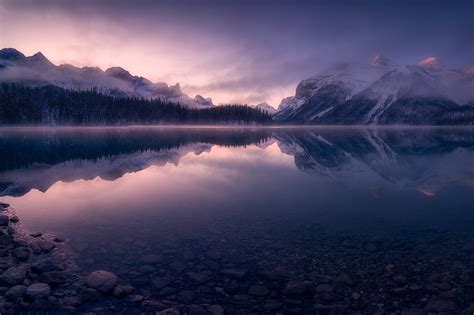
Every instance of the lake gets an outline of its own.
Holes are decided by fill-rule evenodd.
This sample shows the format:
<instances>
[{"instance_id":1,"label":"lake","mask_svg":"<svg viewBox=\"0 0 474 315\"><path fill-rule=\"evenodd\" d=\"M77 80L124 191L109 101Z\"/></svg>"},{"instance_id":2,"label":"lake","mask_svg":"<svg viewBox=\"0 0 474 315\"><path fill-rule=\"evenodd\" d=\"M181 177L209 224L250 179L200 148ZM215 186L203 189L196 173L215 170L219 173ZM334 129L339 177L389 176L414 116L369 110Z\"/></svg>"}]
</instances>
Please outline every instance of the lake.
<instances>
[{"instance_id":1,"label":"lake","mask_svg":"<svg viewBox=\"0 0 474 315\"><path fill-rule=\"evenodd\" d=\"M101 269L110 271L136 288L131 298L95 301L79 306L91 310L125 309L132 313L173 307L196 315L202 310L232 314L265 313L388 313L421 314L425 312L459 312L468 308L474 300L474 128L382 128L316 127L228 128L206 127L147 127L111 128L0 128L0 201L11 204L28 232L53 232L65 239L76 264L85 272Z\"/></svg>"}]
</instances>

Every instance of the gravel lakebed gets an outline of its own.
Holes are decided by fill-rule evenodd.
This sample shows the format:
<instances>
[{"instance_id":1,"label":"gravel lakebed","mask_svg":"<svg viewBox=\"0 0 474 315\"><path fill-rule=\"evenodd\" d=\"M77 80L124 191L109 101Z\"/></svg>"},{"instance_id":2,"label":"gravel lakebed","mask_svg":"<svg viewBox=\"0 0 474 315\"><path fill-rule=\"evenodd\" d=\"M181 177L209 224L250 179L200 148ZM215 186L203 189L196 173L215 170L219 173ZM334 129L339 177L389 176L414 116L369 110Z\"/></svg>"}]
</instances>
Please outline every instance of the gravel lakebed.
<instances>
[{"instance_id":1,"label":"gravel lakebed","mask_svg":"<svg viewBox=\"0 0 474 315\"><path fill-rule=\"evenodd\" d=\"M11 206L0 202L0 269L0 314L264 314L474 314L474 240L471 235L440 230L424 230L415 235L409 232L385 239L354 237L349 234L329 232L318 226L306 226L302 229L270 231L249 224L244 227L231 220L204 233L184 235L164 230L159 242L148 238L147 230L138 231L134 238L117 235L114 248L107 239L97 238L93 246L67 239L52 233L27 231ZM76 257L88 256L81 261ZM98 236L91 233L90 238Z\"/></svg>"}]
</instances>

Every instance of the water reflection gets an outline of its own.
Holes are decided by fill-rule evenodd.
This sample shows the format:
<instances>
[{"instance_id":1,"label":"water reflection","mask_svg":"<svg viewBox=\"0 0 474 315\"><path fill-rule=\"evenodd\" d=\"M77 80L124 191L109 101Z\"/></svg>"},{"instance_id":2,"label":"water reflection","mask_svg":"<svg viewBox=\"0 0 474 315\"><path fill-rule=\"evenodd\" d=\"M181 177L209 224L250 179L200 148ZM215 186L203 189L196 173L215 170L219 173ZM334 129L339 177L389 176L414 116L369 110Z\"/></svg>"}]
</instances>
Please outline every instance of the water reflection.
<instances>
[{"instance_id":1,"label":"water reflection","mask_svg":"<svg viewBox=\"0 0 474 315\"><path fill-rule=\"evenodd\" d=\"M433 196L443 183L461 182L467 185L473 185L474 171L470 160L474 141L473 131L469 129L272 129L171 129L112 128L108 129L1 129L0 134L0 196L21 196L34 189L44 192L58 181L69 182L81 179L91 180L97 177L108 180L115 180L128 173L137 172L152 166L162 166L168 163L178 165L180 158L190 153L197 155L211 151L212 146L241 147L255 145L263 149L276 141L281 152L294 157L295 166L301 171L344 181L352 179L360 172L374 172L388 182L416 189L427 196Z\"/></svg>"},{"instance_id":2,"label":"water reflection","mask_svg":"<svg viewBox=\"0 0 474 315\"><path fill-rule=\"evenodd\" d=\"M101 128L95 129L1 129L0 134L0 196L15 207L27 227L34 230L59 232L67 239L80 266L87 270L108 269L133 284L144 297L174 304L223 305L228 313L261 314L261 310L300 313L328 312L395 313L414 308L430 308L430 300L450 300L450 310L464 310L473 296L474 245L472 199L474 188L474 134L472 129L407 129L289 128L243 129ZM142 305L131 308L149 311ZM189 272L201 280L190 279Z\"/></svg>"}]
</instances>

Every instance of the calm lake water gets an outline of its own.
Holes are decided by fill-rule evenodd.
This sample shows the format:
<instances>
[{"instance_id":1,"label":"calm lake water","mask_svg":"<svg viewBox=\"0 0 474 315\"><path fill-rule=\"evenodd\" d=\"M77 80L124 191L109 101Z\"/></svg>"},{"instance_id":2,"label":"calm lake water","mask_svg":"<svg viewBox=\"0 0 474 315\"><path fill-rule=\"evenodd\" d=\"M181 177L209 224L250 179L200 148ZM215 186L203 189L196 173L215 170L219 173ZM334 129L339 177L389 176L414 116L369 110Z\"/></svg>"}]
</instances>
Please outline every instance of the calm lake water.
<instances>
[{"instance_id":1,"label":"calm lake water","mask_svg":"<svg viewBox=\"0 0 474 315\"><path fill-rule=\"evenodd\" d=\"M110 270L135 286L139 295L175 303L199 305L218 304L230 313L263 312L359 311L363 313L413 311L439 307L454 312L466 309L474 300L474 129L316 128L136 128L81 128L62 129L44 128L0 129L0 200L12 204L28 231L53 231L67 239L78 265L86 271L101 269ZM432 305L441 300L445 306Z\"/></svg>"}]
</instances>

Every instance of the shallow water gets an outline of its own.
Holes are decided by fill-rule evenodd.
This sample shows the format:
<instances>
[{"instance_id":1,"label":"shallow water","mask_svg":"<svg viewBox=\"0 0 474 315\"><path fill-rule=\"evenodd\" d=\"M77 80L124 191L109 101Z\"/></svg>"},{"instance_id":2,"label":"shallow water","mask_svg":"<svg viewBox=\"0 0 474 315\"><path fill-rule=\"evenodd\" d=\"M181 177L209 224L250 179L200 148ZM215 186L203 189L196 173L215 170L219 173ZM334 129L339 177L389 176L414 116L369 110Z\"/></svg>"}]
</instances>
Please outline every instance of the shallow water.
<instances>
[{"instance_id":1,"label":"shallow water","mask_svg":"<svg viewBox=\"0 0 474 315\"><path fill-rule=\"evenodd\" d=\"M68 240L78 264L85 270L107 269L132 283L143 296L185 304L219 304L229 311L313 311L333 307L337 309L382 312L426 307L432 299L454 302L455 310L462 310L470 304L474 295L474 129L386 128L142 128L88 128L52 129L46 128L0 129L0 201L12 203L29 231L56 231ZM260 296L248 290L255 284L269 289ZM193 291L193 301L182 302L182 291ZM201 282L189 278L188 271L208 277ZM230 268L245 272L243 276L229 275L222 270ZM297 282L304 288L296 293L287 288ZM152 281L164 277L169 280L163 287Z\"/></svg>"}]
</instances>

